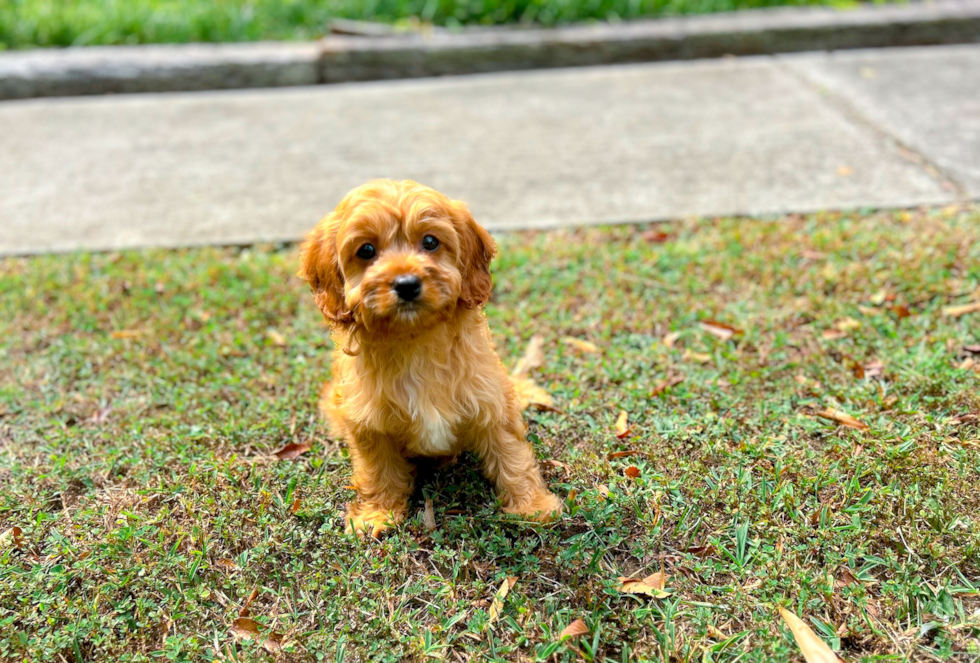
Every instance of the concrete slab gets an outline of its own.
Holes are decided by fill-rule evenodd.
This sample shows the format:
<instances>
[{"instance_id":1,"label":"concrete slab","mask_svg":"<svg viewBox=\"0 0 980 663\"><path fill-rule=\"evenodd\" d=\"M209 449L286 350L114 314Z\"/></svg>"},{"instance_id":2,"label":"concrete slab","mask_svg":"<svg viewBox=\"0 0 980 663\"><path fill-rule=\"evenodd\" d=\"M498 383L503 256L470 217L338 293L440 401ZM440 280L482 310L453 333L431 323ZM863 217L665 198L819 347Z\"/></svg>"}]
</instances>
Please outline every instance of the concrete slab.
<instances>
[{"instance_id":1,"label":"concrete slab","mask_svg":"<svg viewBox=\"0 0 980 663\"><path fill-rule=\"evenodd\" d=\"M939 167L972 197L980 197L980 49L976 46L945 46L939 47L838 52L826 55L785 56L785 62L848 104L879 129L895 137Z\"/></svg>"},{"instance_id":2,"label":"concrete slab","mask_svg":"<svg viewBox=\"0 0 980 663\"><path fill-rule=\"evenodd\" d=\"M352 187L374 177L414 178L469 202L477 218L492 229L653 220L677 217L937 203L952 197L917 165L902 158L873 132L849 120L811 88L768 58L501 74L456 78L269 90L20 101L0 104L0 253L297 239Z\"/></svg>"}]
</instances>

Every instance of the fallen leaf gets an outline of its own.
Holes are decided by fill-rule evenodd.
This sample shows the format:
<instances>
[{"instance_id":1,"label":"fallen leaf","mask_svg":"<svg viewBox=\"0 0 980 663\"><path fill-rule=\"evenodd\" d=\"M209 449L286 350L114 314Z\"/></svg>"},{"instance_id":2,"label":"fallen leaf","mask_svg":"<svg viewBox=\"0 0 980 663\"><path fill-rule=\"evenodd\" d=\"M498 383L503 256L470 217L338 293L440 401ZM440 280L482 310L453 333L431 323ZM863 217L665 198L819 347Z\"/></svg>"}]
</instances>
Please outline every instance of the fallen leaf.
<instances>
[{"instance_id":1,"label":"fallen leaf","mask_svg":"<svg viewBox=\"0 0 980 663\"><path fill-rule=\"evenodd\" d=\"M266 333L266 335L270 342L274 345L281 347L286 345L286 339L284 335L273 328L269 328Z\"/></svg>"},{"instance_id":2,"label":"fallen leaf","mask_svg":"<svg viewBox=\"0 0 980 663\"><path fill-rule=\"evenodd\" d=\"M573 337L563 337L562 342L575 350L584 353L594 354L599 352L599 348L594 344L588 341Z\"/></svg>"},{"instance_id":3,"label":"fallen leaf","mask_svg":"<svg viewBox=\"0 0 980 663\"><path fill-rule=\"evenodd\" d=\"M270 633L269 637L264 640L260 645L270 653L275 654L280 652L282 648L281 639L283 634L275 633Z\"/></svg>"},{"instance_id":4,"label":"fallen leaf","mask_svg":"<svg viewBox=\"0 0 980 663\"><path fill-rule=\"evenodd\" d=\"M861 322L851 317L847 317L834 322L834 328L841 331L845 331L860 328Z\"/></svg>"},{"instance_id":5,"label":"fallen leaf","mask_svg":"<svg viewBox=\"0 0 980 663\"><path fill-rule=\"evenodd\" d=\"M666 390L684 382L685 378L684 376L674 376L659 382L658 383L651 392L651 397L657 396L665 392Z\"/></svg>"},{"instance_id":6,"label":"fallen leaf","mask_svg":"<svg viewBox=\"0 0 980 663\"><path fill-rule=\"evenodd\" d=\"M301 501L298 496L293 502L290 508L290 512L293 516L300 510L301 506Z\"/></svg>"},{"instance_id":7,"label":"fallen leaf","mask_svg":"<svg viewBox=\"0 0 980 663\"><path fill-rule=\"evenodd\" d=\"M622 593L643 594L656 598L664 598L670 596L664 589L666 579L661 572L657 572L641 580L627 577L618 577L619 585L615 588Z\"/></svg>"},{"instance_id":8,"label":"fallen leaf","mask_svg":"<svg viewBox=\"0 0 980 663\"><path fill-rule=\"evenodd\" d=\"M906 306L902 305L895 305L888 308L897 318L902 319L906 318L911 317L912 313Z\"/></svg>"},{"instance_id":9,"label":"fallen leaf","mask_svg":"<svg viewBox=\"0 0 980 663\"><path fill-rule=\"evenodd\" d=\"M627 450L623 451L612 452L607 455L607 459L612 460L612 459L628 457L638 455L646 455L646 453L644 452L633 450Z\"/></svg>"},{"instance_id":10,"label":"fallen leaf","mask_svg":"<svg viewBox=\"0 0 980 663\"><path fill-rule=\"evenodd\" d=\"M114 331L110 334L113 339L131 339L140 337L144 333L143 330L117 330L119 331Z\"/></svg>"},{"instance_id":11,"label":"fallen leaf","mask_svg":"<svg viewBox=\"0 0 980 663\"><path fill-rule=\"evenodd\" d=\"M685 552L691 553L702 558L706 558L716 554L717 550L711 543L706 545L689 547L685 549Z\"/></svg>"},{"instance_id":12,"label":"fallen leaf","mask_svg":"<svg viewBox=\"0 0 980 663\"><path fill-rule=\"evenodd\" d=\"M13 526L0 534L0 550L11 545L18 548L22 548L22 529L17 526Z\"/></svg>"},{"instance_id":13,"label":"fallen leaf","mask_svg":"<svg viewBox=\"0 0 980 663\"><path fill-rule=\"evenodd\" d=\"M607 486L603 484L598 484L597 489L598 493L604 498L608 498L610 494L610 490Z\"/></svg>"},{"instance_id":14,"label":"fallen leaf","mask_svg":"<svg viewBox=\"0 0 980 663\"><path fill-rule=\"evenodd\" d=\"M878 315L882 313L882 309L875 307L871 307L860 305L859 304L858 309L861 314L866 316L871 317Z\"/></svg>"},{"instance_id":15,"label":"fallen leaf","mask_svg":"<svg viewBox=\"0 0 980 663\"><path fill-rule=\"evenodd\" d=\"M655 229L651 229L641 233L641 238L648 243L664 243L673 237L669 234L660 230Z\"/></svg>"},{"instance_id":16,"label":"fallen leaf","mask_svg":"<svg viewBox=\"0 0 980 663\"><path fill-rule=\"evenodd\" d=\"M499 617L504 607L504 599L516 583L518 579L515 577L508 577L503 581L495 595L489 610L488 625L492 625Z\"/></svg>"},{"instance_id":17,"label":"fallen leaf","mask_svg":"<svg viewBox=\"0 0 980 663\"><path fill-rule=\"evenodd\" d=\"M533 407L550 411L561 412L553 407L553 400L550 394L545 390L533 382L529 377L523 376L511 376L511 381L514 387L515 392L522 409Z\"/></svg>"},{"instance_id":18,"label":"fallen leaf","mask_svg":"<svg viewBox=\"0 0 980 663\"><path fill-rule=\"evenodd\" d=\"M724 640L728 638L726 634L713 625L709 624L706 628L708 635L717 640Z\"/></svg>"},{"instance_id":19,"label":"fallen leaf","mask_svg":"<svg viewBox=\"0 0 980 663\"><path fill-rule=\"evenodd\" d=\"M827 254L816 250L804 249L806 250L801 251L800 256L805 259L815 261L823 260L827 258Z\"/></svg>"},{"instance_id":20,"label":"fallen leaf","mask_svg":"<svg viewBox=\"0 0 980 663\"><path fill-rule=\"evenodd\" d=\"M701 353L695 352L690 350L686 350L682 358L685 361L689 360L697 362L702 364L707 363L711 360L711 354Z\"/></svg>"},{"instance_id":21,"label":"fallen leaf","mask_svg":"<svg viewBox=\"0 0 980 663\"><path fill-rule=\"evenodd\" d=\"M850 571L847 567L841 567L838 578L834 584L838 587L844 587L859 584L857 579Z\"/></svg>"},{"instance_id":22,"label":"fallen leaf","mask_svg":"<svg viewBox=\"0 0 980 663\"><path fill-rule=\"evenodd\" d=\"M957 415L951 418L947 421L947 425L956 426L977 422L980 417L975 413L962 413L964 414Z\"/></svg>"},{"instance_id":23,"label":"fallen leaf","mask_svg":"<svg viewBox=\"0 0 980 663\"><path fill-rule=\"evenodd\" d=\"M674 331L676 332L671 332L665 335L662 340L663 345L668 348L673 348L679 338L683 333L679 331Z\"/></svg>"},{"instance_id":24,"label":"fallen leaf","mask_svg":"<svg viewBox=\"0 0 980 663\"><path fill-rule=\"evenodd\" d=\"M426 529L431 532L435 530L437 527L434 514L433 503L431 499L426 499L424 504L423 521Z\"/></svg>"},{"instance_id":25,"label":"fallen leaf","mask_svg":"<svg viewBox=\"0 0 980 663\"><path fill-rule=\"evenodd\" d=\"M841 663L839 659L827 645L814 633L812 629L793 613L780 606L779 611L783 619L790 629L807 663Z\"/></svg>"},{"instance_id":26,"label":"fallen leaf","mask_svg":"<svg viewBox=\"0 0 980 663\"><path fill-rule=\"evenodd\" d=\"M544 337L539 335L534 335L530 339L523 355L520 360L516 363L511 373L511 377L522 377L528 374L532 370L541 367L544 363L545 358L543 350L544 346Z\"/></svg>"},{"instance_id":27,"label":"fallen leaf","mask_svg":"<svg viewBox=\"0 0 980 663\"><path fill-rule=\"evenodd\" d=\"M616 436L618 439L622 439L628 436L631 430L631 429L628 423L628 412L624 410L619 413L615 426L616 432Z\"/></svg>"},{"instance_id":28,"label":"fallen leaf","mask_svg":"<svg viewBox=\"0 0 980 663\"><path fill-rule=\"evenodd\" d=\"M742 331L727 324L712 320L704 320L699 322L700 327L705 331L715 336L723 341L727 341L734 337L742 334Z\"/></svg>"},{"instance_id":29,"label":"fallen leaf","mask_svg":"<svg viewBox=\"0 0 980 663\"><path fill-rule=\"evenodd\" d=\"M100 425L106 422L110 413L113 411L113 406L110 404L100 408L93 413L89 420L92 424Z\"/></svg>"},{"instance_id":30,"label":"fallen leaf","mask_svg":"<svg viewBox=\"0 0 980 663\"><path fill-rule=\"evenodd\" d=\"M624 475L631 478L639 478L641 475L641 471L635 466L631 465L624 470Z\"/></svg>"},{"instance_id":31,"label":"fallen leaf","mask_svg":"<svg viewBox=\"0 0 980 663\"><path fill-rule=\"evenodd\" d=\"M238 565L232 559L224 558L224 559L215 560L214 564L216 567L221 568L227 571L234 571L239 569Z\"/></svg>"},{"instance_id":32,"label":"fallen leaf","mask_svg":"<svg viewBox=\"0 0 980 663\"><path fill-rule=\"evenodd\" d=\"M969 345L964 345L963 348L966 352L975 353L980 353L980 344L971 344Z\"/></svg>"},{"instance_id":33,"label":"fallen leaf","mask_svg":"<svg viewBox=\"0 0 980 663\"><path fill-rule=\"evenodd\" d=\"M568 474L571 470L571 466L566 463L552 459L546 459L544 462L555 467L563 469Z\"/></svg>"},{"instance_id":34,"label":"fallen leaf","mask_svg":"<svg viewBox=\"0 0 980 663\"><path fill-rule=\"evenodd\" d=\"M289 443L273 454L280 460L289 460L294 459L305 453L311 449L312 445L305 443Z\"/></svg>"},{"instance_id":35,"label":"fallen leaf","mask_svg":"<svg viewBox=\"0 0 980 663\"><path fill-rule=\"evenodd\" d=\"M238 617L233 623L230 629L231 633L236 639L243 640L250 640L257 636L259 632L259 623L248 617Z\"/></svg>"},{"instance_id":36,"label":"fallen leaf","mask_svg":"<svg viewBox=\"0 0 980 663\"><path fill-rule=\"evenodd\" d=\"M883 375L885 366L880 360L875 359L867 363L862 366L864 377L871 378L879 377Z\"/></svg>"},{"instance_id":37,"label":"fallen leaf","mask_svg":"<svg viewBox=\"0 0 980 663\"><path fill-rule=\"evenodd\" d=\"M563 640L567 637L576 637L589 634L590 632L585 622L581 619L576 619L562 630L559 636L559 640Z\"/></svg>"},{"instance_id":38,"label":"fallen leaf","mask_svg":"<svg viewBox=\"0 0 980 663\"><path fill-rule=\"evenodd\" d=\"M977 365L976 361L972 357L968 357L962 362L956 365L955 368L959 370L969 370L973 369L975 365Z\"/></svg>"},{"instance_id":39,"label":"fallen leaf","mask_svg":"<svg viewBox=\"0 0 980 663\"><path fill-rule=\"evenodd\" d=\"M821 334L822 338L826 340L837 340L848 336L847 332L835 329L826 329Z\"/></svg>"},{"instance_id":40,"label":"fallen leaf","mask_svg":"<svg viewBox=\"0 0 980 663\"><path fill-rule=\"evenodd\" d=\"M869 430L869 426L848 414L833 408L828 407L815 413L816 416L834 421L847 427L859 430Z\"/></svg>"},{"instance_id":41,"label":"fallen leaf","mask_svg":"<svg viewBox=\"0 0 980 663\"><path fill-rule=\"evenodd\" d=\"M949 317L957 317L971 313L980 312L980 301L968 304L956 306L950 306L942 308L942 315Z\"/></svg>"},{"instance_id":42,"label":"fallen leaf","mask_svg":"<svg viewBox=\"0 0 980 663\"><path fill-rule=\"evenodd\" d=\"M239 617L245 617L249 614L249 610L252 603L258 595L258 588L253 589L242 608L239 612Z\"/></svg>"}]
</instances>

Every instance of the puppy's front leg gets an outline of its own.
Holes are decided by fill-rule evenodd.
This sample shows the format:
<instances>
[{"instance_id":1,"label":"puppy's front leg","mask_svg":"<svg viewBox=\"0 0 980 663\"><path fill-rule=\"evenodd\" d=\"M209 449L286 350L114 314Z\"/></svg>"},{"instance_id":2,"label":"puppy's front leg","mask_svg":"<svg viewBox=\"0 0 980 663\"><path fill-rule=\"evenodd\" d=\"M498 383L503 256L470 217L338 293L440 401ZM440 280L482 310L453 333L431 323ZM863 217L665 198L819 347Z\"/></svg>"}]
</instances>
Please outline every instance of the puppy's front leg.
<instances>
[{"instance_id":1,"label":"puppy's front leg","mask_svg":"<svg viewBox=\"0 0 980 663\"><path fill-rule=\"evenodd\" d=\"M346 531L378 537L385 529L404 520L407 509L407 501L413 489L415 467L402 456L394 443L385 436L372 432L361 432L348 438L348 445L351 452L353 471L352 483L357 492L357 501L347 505Z\"/></svg>"},{"instance_id":2,"label":"puppy's front leg","mask_svg":"<svg viewBox=\"0 0 980 663\"><path fill-rule=\"evenodd\" d=\"M541 475L540 469L531 444L525 438L525 427L521 413L515 404L511 409L510 416L502 421L498 421L475 437L472 449L481 457L485 476L494 482L505 512L526 516L542 522L557 518L562 513L562 501L548 489Z\"/></svg>"}]
</instances>

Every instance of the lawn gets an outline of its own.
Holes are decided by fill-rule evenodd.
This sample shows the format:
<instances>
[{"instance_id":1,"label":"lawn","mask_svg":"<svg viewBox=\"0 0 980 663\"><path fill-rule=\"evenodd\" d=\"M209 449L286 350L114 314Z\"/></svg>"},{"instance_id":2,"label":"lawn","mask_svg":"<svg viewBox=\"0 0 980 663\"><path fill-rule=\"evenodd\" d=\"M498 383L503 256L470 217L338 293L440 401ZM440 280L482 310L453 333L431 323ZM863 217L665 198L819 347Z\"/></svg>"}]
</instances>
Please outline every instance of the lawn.
<instances>
[{"instance_id":1,"label":"lawn","mask_svg":"<svg viewBox=\"0 0 980 663\"><path fill-rule=\"evenodd\" d=\"M349 464L344 446L330 439L315 413L316 392L328 377L330 342L305 284L293 277L298 259L293 245L7 258L0 264L0 520L0 661L314 660L799 661L801 654L777 612L781 605L795 613L848 661L975 660L980 654L980 313L954 308L980 301L980 207L901 212L796 216L775 220L723 219L502 236L489 317L504 362L513 366L535 334L544 338L544 364L531 374L555 399L555 409L528 411L531 435L553 489L566 498L567 514L549 527L503 516L470 457L449 468L422 467L408 522L378 542L361 541L341 533ZM666 582L657 596L621 592L619 577L641 578L658 572ZM563 639L560 632L579 618L589 633ZM292 459L278 459L274 451L312 447ZM431 500L435 530L424 525L425 500ZM493 599L505 581L511 590L494 608Z\"/></svg>"},{"instance_id":2,"label":"lawn","mask_svg":"<svg viewBox=\"0 0 980 663\"><path fill-rule=\"evenodd\" d=\"M417 22L453 27L468 24L490 25L515 23L548 25L591 20L610 21L675 14L705 13L771 6L824 4L853 5L855 0L467 0L207 0L5 0L0 3L0 49L51 46L315 39L323 35L334 17L406 24Z\"/></svg>"}]
</instances>

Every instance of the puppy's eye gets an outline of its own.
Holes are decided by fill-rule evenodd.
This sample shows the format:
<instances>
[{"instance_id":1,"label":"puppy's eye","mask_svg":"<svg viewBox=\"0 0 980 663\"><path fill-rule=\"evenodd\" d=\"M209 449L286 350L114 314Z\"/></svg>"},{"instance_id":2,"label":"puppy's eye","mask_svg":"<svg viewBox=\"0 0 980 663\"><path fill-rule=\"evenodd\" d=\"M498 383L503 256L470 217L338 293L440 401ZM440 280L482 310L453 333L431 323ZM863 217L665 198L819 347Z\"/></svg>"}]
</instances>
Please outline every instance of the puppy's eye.
<instances>
[{"instance_id":1,"label":"puppy's eye","mask_svg":"<svg viewBox=\"0 0 980 663\"><path fill-rule=\"evenodd\" d=\"M435 237L431 235L425 235L422 241L422 248L428 251L433 251L437 249L440 245L439 240Z\"/></svg>"},{"instance_id":2,"label":"puppy's eye","mask_svg":"<svg viewBox=\"0 0 980 663\"><path fill-rule=\"evenodd\" d=\"M370 260L374 258L376 254L376 250L374 246L370 243L366 243L359 248L356 254L359 259L366 260Z\"/></svg>"}]
</instances>

